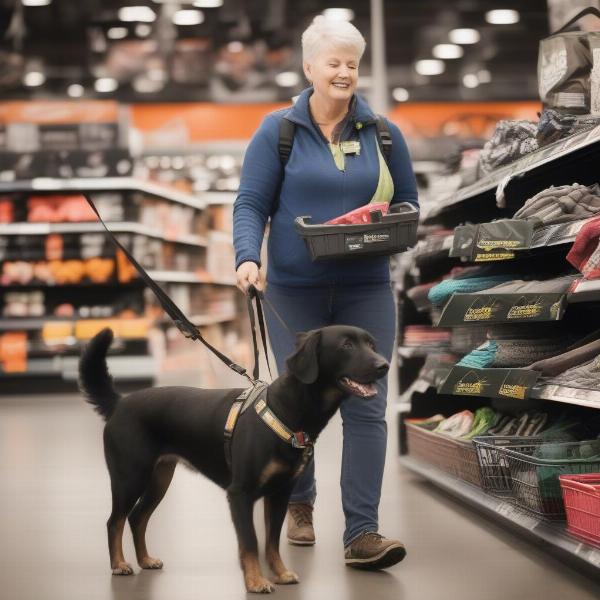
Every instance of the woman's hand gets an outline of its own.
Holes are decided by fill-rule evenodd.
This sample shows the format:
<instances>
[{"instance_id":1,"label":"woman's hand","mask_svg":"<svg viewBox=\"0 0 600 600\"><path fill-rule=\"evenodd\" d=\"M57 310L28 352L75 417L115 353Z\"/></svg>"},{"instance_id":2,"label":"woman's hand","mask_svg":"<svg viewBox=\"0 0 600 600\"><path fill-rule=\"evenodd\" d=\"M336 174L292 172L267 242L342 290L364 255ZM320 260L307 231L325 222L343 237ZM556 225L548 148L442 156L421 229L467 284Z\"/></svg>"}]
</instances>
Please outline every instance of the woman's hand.
<instances>
[{"instance_id":1,"label":"woman's hand","mask_svg":"<svg viewBox=\"0 0 600 600\"><path fill-rule=\"evenodd\" d=\"M247 261L240 264L236 272L237 278L237 287L245 294L246 294L250 285L254 285L259 290L263 290L263 276L257 264L251 261Z\"/></svg>"}]
</instances>

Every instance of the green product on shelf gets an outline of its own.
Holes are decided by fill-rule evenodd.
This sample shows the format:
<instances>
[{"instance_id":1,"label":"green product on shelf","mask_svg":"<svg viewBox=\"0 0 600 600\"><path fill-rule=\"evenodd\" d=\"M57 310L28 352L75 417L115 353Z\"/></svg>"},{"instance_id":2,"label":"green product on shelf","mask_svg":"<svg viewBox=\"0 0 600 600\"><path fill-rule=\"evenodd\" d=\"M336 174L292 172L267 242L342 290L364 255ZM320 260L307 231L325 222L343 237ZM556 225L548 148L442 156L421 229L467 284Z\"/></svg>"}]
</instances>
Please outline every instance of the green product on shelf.
<instances>
[{"instance_id":1,"label":"green product on shelf","mask_svg":"<svg viewBox=\"0 0 600 600\"><path fill-rule=\"evenodd\" d=\"M494 410L489 407L482 407L475 412L475 416L472 428L468 433L460 438L466 440L471 440L476 436L485 435L490 427L492 427L497 422L498 416Z\"/></svg>"}]
</instances>

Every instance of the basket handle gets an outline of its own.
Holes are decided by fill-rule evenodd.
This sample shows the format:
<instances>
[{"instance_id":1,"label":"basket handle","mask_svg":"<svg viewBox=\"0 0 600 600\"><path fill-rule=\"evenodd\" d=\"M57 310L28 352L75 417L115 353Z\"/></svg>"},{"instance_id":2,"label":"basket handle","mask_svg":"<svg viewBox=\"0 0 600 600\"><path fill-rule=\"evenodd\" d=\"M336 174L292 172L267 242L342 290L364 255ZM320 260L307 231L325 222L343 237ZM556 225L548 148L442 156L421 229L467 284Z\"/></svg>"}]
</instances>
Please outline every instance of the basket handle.
<instances>
[{"instance_id":1,"label":"basket handle","mask_svg":"<svg viewBox=\"0 0 600 600\"><path fill-rule=\"evenodd\" d=\"M600 19L600 10L593 6L590 6L585 8L578 13L560 28L551 34L549 35L555 35L563 32L581 18L590 14L592 14Z\"/></svg>"}]
</instances>

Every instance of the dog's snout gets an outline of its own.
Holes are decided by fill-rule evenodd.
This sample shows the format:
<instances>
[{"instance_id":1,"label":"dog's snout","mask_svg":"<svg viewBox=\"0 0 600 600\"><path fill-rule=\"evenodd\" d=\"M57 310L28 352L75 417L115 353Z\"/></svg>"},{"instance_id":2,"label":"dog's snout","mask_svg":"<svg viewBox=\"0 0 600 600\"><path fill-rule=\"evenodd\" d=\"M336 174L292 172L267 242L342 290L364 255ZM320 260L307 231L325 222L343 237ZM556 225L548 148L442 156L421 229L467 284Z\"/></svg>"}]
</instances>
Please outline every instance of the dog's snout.
<instances>
[{"instance_id":1,"label":"dog's snout","mask_svg":"<svg viewBox=\"0 0 600 600\"><path fill-rule=\"evenodd\" d=\"M389 369L389 364L386 360L381 360L376 363L376 371L378 378L380 378L384 377L387 373Z\"/></svg>"}]
</instances>

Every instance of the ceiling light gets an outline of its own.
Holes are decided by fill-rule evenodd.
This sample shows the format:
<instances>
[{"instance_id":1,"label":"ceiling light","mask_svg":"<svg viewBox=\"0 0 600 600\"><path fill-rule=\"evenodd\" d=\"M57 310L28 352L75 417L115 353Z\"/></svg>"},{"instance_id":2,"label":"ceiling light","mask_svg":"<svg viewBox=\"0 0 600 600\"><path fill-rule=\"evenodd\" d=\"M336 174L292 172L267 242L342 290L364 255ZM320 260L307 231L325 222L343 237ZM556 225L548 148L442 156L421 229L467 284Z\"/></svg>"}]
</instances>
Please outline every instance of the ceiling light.
<instances>
[{"instance_id":1,"label":"ceiling light","mask_svg":"<svg viewBox=\"0 0 600 600\"><path fill-rule=\"evenodd\" d=\"M42 72L36 71L29 71L24 75L23 80L24 85L31 87L37 87L43 85L46 80L45 76Z\"/></svg>"},{"instance_id":2,"label":"ceiling light","mask_svg":"<svg viewBox=\"0 0 600 600\"><path fill-rule=\"evenodd\" d=\"M437 75L442 74L445 70L445 65L442 60L432 59L426 59L422 60L418 60L415 64L415 69L418 74L423 75Z\"/></svg>"},{"instance_id":3,"label":"ceiling light","mask_svg":"<svg viewBox=\"0 0 600 600\"><path fill-rule=\"evenodd\" d=\"M173 16L172 20L175 25L181 26L196 25L201 24L204 20L204 15L201 10L187 9L183 9L175 12Z\"/></svg>"},{"instance_id":4,"label":"ceiling light","mask_svg":"<svg viewBox=\"0 0 600 600\"><path fill-rule=\"evenodd\" d=\"M126 37L128 33L128 29L124 27L111 27L107 32L107 38L115 40L122 39Z\"/></svg>"},{"instance_id":5,"label":"ceiling light","mask_svg":"<svg viewBox=\"0 0 600 600\"><path fill-rule=\"evenodd\" d=\"M149 24L141 23L143 24L138 24L135 29L135 34L139 37L147 37L152 32L152 28Z\"/></svg>"},{"instance_id":6,"label":"ceiling light","mask_svg":"<svg viewBox=\"0 0 600 600\"><path fill-rule=\"evenodd\" d=\"M344 8L327 8L322 13L326 19L334 21L352 21L354 18L354 12L352 9Z\"/></svg>"},{"instance_id":7,"label":"ceiling light","mask_svg":"<svg viewBox=\"0 0 600 600\"><path fill-rule=\"evenodd\" d=\"M156 82L162 82L166 81L166 73L164 69L160 68L152 68L147 71L146 75L149 80Z\"/></svg>"},{"instance_id":8,"label":"ceiling light","mask_svg":"<svg viewBox=\"0 0 600 600\"><path fill-rule=\"evenodd\" d=\"M227 50L232 53L238 53L243 51L244 47L244 45L239 41L233 41L227 44Z\"/></svg>"},{"instance_id":9,"label":"ceiling light","mask_svg":"<svg viewBox=\"0 0 600 600\"><path fill-rule=\"evenodd\" d=\"M478 87L479 83L479 80L477 75L473 73L468 73L463 76L463 85L468 88L474 88Z\"/></svg>"},{"instance_id":10,"label":"ceiling light","mask_svg":"<svg viewBox=\"0 0 600 600\"><path fill-rule=\"evenodd\" d=\"M21 0L22 5L28 7L33 7L46 6L50 4L52 0Z\"/></svg>"},{"instance_id":11,"label":"ceiling light","mask_svg":"<svg viewBox=\"0 0 600 600\"><path fill-rule=\"evenodd\" d=\"M480 38L480 34L476 29L466 28L460 28L449 31L449 37L450 41L455 44L464 44L462 45L473 44L479 42Z\"/></svg>"},{"instance_id":12,"label":"ceiling light","mask_svg":"<svg viewBox=\"0 0 600 600\"><path fill-rule=\"evenodd\" d=\"M409 93L407 89L400 87L398 87L393 89L392 94L393 98L397 101L400 102L404 102L408 100L409 98Z\"/></svg>"},{"instance_id":13,"label":"ceiling light","mask_svg":"<svg viewBox=\"0 0 600 600\"><path fill-rule=\"evenodd\" d=\"M150 23L156 21L156 15L150 7L146 6L126 6L119 9L118 14L119 20L126 22L141 22Z\"/></svg>"},{"instance_id":14,"label":"ceiling light","mask_svg":"<svg viewBox=\"0 0 600 600\"><path fill-rule=\"evenodd\" d=\"M293 87L299 84L300 80L300 77L298 73L293 71L288 71L279 73L275 77L275 82L281 87Z\"/></svg>"},{"instance_id":15,"label":"ceiling light","mask_svg":"<svg viewBox=\"0 0 600 600\"><path fill-rule=\"evenodd\" d=\"M132 85L135 90L140 93L154 93L158 92L164 88L164 82L160 81L153 80L148 77L143 75L137 77L133 80Z\"/></svg>"},{"instance_id":16,"label":"ceiling light","mask_svg":"<svg viewBox=\"0 0 600 600\"><path fill-rule=\"evenodd\" d=\"M193 6L201 8L217 8L223 6L223 0L196 0L193 2Z\"/></svg>"},{"instance_id":17,"label":"ceiling light","mask_svg":"<svg viewBox=\"0 0 600 600\"><path fill-rule=\"evenodd\" d=\"M72 84L68 86L67 91L68 96L75 98L80 97L82 96L84 92L84 88L82 85L78 84Z\"/></svg>"},{"instance_id":18,"label":"ceiling light","mask_svg":"<svg viewBox=\"0 0 600 600\"><path fill-rule=\"evenodd\" d=\"M488 23L496 25L503 25L514 24L519 22L520 18L518 11L509 9L501 9L497 10L493 10L486 12L485 18Z\"/></svg>"},{"instance_id":19,"label":"ceiling light","mask_svg":"<svg viewBox=\"0 0 600 600\"><path fill-rule=\"evenodd\" d=\"M477 72L477 78L478 76L479 83L490 83L492 78L491 75L490 71L486 69L482 69Z\"/></svg>"},{"instance_id":20,"label":"ceiling light","mask_svg":"<svg viewBox=\"0 0 600 600\"><path fill-rule=\"evenodd\" d=\"M97 92L106 93L115 91L118 87L118 83L116 79L112 78L104 77L105 78L100 78L95 81L94 87Z\"/></svg>"},{"instance_id":21,"label":"ceiling light","mask_svg":"<svg viewBox=\"0 0 600 600\"><path fill-rule=\"evenodd\" d=\"M435 58L442 59L457 59L463 56L464 52L461 46L454 44L437 44L433 49L432 53Z\"/></svg>"}]
</instances>

